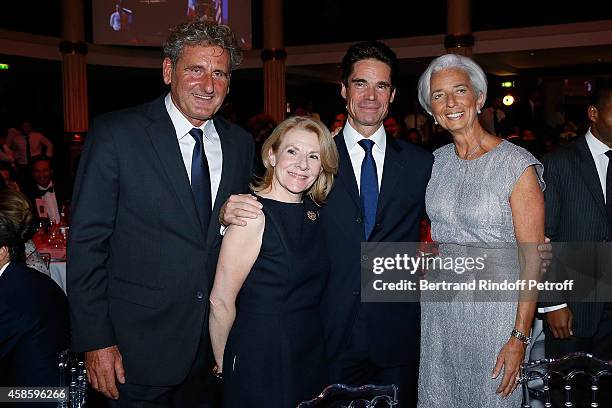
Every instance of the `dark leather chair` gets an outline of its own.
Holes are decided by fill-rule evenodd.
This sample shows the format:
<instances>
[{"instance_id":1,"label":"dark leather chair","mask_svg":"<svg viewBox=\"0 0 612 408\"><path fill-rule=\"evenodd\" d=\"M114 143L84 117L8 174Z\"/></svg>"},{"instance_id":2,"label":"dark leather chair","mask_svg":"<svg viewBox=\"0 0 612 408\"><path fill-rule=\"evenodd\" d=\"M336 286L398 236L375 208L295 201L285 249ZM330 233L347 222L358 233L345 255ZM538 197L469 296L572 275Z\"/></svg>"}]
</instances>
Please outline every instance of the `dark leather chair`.
<instances>
[{"instance_id":1,"label":"dark leather chair","mask_svg":"<svg viewBox=\"0 0 612 408\"><path fill-rule=\"evenodd\" d=\"M606 388L612 384L612 362L602 361L590 354L584 353L571 353L560 359L544 359L527 363L522 366L522 372L520 380L523 395L522 408L531 408L534 401L539 401L546 407L553 407L552 394L555 388L559 389L564 400L563 407L588 406L594 408L610 406L610 401L601 401L601 381L607 382ZM584 393L581 398L576 396L577 385L579 381L589 387L590 401L584 401Z\"/></svg>"},{"instance_id":2,"label":"dark leather chair","mask_svg":"<svg viewBox=\"0 0 612 408\"><path fill-rule=\"evenodd\" d=\"M351 387L341 384L334 384L328 386L314 399L300 403L297 408L390 408L398 406L398 387L395 385L380 386L370 385L366 385L358 387Z\"/></svg>"}]
</instances>

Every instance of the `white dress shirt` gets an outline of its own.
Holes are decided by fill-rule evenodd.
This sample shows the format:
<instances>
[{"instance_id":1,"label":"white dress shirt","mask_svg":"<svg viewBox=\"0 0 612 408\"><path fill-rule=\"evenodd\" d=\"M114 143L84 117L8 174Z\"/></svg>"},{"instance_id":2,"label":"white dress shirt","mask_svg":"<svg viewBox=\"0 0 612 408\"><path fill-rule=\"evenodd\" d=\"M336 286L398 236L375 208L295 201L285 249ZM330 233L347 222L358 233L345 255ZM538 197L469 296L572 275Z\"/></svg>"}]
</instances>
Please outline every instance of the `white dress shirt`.
<instances>
[{"instance_id":1,"label":"white dress shirt","mask_svg":"<svg viewBox=\"0 0 612 408\"><path fill-rule=\"evenodd\" d=\"M203 143L210 173L210 177L212 204L214 206L221 178L222 170L222 149L219 135L216 130L212 120L207 120L203 125L198 127L204 131ZM191 184L191 166L193 151L196 141L188 132L194 127L176 107L169 92L165 99L165 106L175 129L183 161L190 182Z\"/></svg>"},{"instance_id":2,"label":"white dress shirt","mask_svg":"<svg viewBox=\"0 0 612 408\"><path fill-rule=\"evenodd\" d=\"M609 158L604 154L611 149L606 145L595 137L591 132L590 128L586 133L585 138L596 167L602 189L603 196L605 202L606 196L606 177ZM563 304L537 309L541 313L545 313L561 309L568 306L565 303Z\"/></svg>"},{"instance_id":3,"label":"white dress shirt","mask_svg":"<svg viewBox=\"0 0 612 408\"><path fill-rule=\"evenodd\" d=\"M0 268L0 278L8 266L10 262L7 262L5 265Z\"/></svg>"},{"instance_id":4,"label":"white dress shirt","mask_svg":"<svg viewBox=\"0 0 612 408\"><path fill-rule=\"evenodd\" d=\"M60 215L56 196L55 192L47 192L41 197L34 200L36 201L41 200L44 206L44 208L50 220L53 220L54 223L59 224L60 220ZM37 184L36 187L39 191L41 190L45 190L53 186L53 182L49 182L51 183L45 188ZM38 209L38 203L36 203L39 214L39 216L44 217L44 212L42 215L40 209Z\"/></svg>"},{"instance_id":5,"label":"white dress shirt","mask_svg":"<svg viewBox=\"0 0 612 408\"><path fill-rule=\"evenodd\" d=\"M604 200L606 199L606 180L607 170L609 159L605 154L607 151L611 150L609 147L599 140L591 133L590 127L585 136L586 141L590 151L593 157L599 178L602 189Z\"/></svg>"},{"instance_id":6,"label":"white dress shirt","mask_svg":"<svg viewBox=\"0 0 612 408\"><path fill-rule=\"evenodd\" d=\"M350 158L359 191L360 193L360 185L361 167L365 154L365 150L357 143L361 140L365 138L354 129L347 120L343 130L344 138ZM381 186L382 177L385 157L386 141L386 134L382 123L379 128L368 139L373 141L374 145L372 149L372 153L376 166L379 191Z\"/></svg>"},{"instance_id":7,"label":"white dress shirt","mask_svg":"<svg viewBox=\"0 0 612 408\"><path fill-rule=\"evenodd\" d=\"M13 156L16 162L21 165L27 165L27 158L26 147L27 145L25 137L20 131L14 128L10 128L5 142L13 152ZM30 132L29 137L30 150L31 158L42 154L42 145L46 146L46 156L51 157L53 156L53 145L43 134L36 132Z\"/></svg>"}]
</instances>

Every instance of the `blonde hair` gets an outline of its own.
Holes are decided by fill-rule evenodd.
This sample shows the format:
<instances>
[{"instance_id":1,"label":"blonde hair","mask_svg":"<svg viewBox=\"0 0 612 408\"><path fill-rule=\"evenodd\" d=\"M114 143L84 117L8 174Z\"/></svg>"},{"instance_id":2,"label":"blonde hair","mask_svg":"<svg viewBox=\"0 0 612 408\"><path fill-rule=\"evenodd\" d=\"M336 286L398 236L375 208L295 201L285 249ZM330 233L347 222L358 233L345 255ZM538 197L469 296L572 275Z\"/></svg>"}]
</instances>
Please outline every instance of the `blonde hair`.
<instances>
[{"instance_id":1,"label":"blonde hair","mask_svg":"<svg viewBox=\"0 0 612 408\"><path fill-rule=\"evenodd\" d=\"M323 123L318 120L306 117L297 116L293 116L280 123L266 140L262 147L261 154L262 160L266 170L260 181L251 184L252 191L258 192L268 189L272 184L274 173L274 169L269 160L269 151L276 153L282 142L284 136L291 130L296 129L307 131L316 134L319 140L320 152L320 157L322 170L313 184L305 193L318 205L323 204L333 185L334 176L337 172L338 166L338 152L334 141L329 131Z\"/></svg>"}]
</instances>

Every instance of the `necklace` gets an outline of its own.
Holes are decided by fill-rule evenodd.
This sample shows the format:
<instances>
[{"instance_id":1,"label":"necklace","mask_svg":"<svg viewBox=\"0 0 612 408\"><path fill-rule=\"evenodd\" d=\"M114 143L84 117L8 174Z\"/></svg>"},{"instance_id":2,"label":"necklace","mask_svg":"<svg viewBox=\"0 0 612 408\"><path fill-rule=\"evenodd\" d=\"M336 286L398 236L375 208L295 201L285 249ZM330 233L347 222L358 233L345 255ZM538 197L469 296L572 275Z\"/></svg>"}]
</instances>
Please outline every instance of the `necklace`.
<instances>
[{"instance_id":1,"label":"necklace","mask_svg":"<svg viewBox=\"0 0 612 408\"><path fill-rule=\"evenodd\" d=\"M480 144L479 142L476 146L466 153L464 157L461 159L466 160L468 160L472 158L479 150L484 150ZM458 157L462 157L459 154L459 153L456 146L455 147L455 152Z\"/></svg>"}]
</instances>

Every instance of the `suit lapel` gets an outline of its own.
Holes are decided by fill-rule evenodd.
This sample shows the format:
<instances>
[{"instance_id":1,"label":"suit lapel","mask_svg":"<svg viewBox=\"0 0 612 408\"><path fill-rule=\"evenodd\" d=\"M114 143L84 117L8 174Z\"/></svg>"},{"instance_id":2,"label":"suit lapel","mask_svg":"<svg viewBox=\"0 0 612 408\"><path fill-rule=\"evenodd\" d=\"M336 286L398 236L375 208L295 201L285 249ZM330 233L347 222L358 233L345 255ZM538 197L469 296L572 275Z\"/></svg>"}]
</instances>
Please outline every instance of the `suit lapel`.
<instances>
[{"instance_id":1,"label":"suit lapel","mask_svg":"<svg viewBox=\"0 0 612 408\"><path fill-rule=\"evenodd\" d=\"M189 181L182 158L175 130L164 106L163 97L152 103L149 112L153 121L146 129L147 133L163 167L168 177L170 187L174 192L179 201L184 208L188 218L197 221L189 224L200 226L199 219L196 209ZM202 235L202 228L194 228Z\"/></svg>"},{"instance_id":2,"label":"suit lapel","mask_svg":"<svg viewBox=\"0 0 612 408\"><path fill-rule=\"evenodd\" d=\"M591 193L602 213L606 218L607 216L605 206L605 200L604 198L601 184L592 154L584 137L583 137L576 142L575 147L577 150L580 157L580 165L581 175L588 189Z\"/></svg>"},{"instance_id":3,"label":"suit lapel","mask_svg":"<svg viewBox=\"0 0 612 408\"><path fill-rule=\"evenodd\" d=\"M381 223L381 219L383 215L392 201L397 182L404 166L400 159L401 146L391 137L387 136L387 146L385 152L385 158L380 193L378 199L376 222L377 224ZM374 232L370 237L370 241L376 241L376 228Z\"/></svg>"},{"instance_id":4,"label":"suit lapel","mask_svg":"<svg viewBox=\"0 0 612 408\"><path fill-rule=\"evenodd\" d=\"M335 140L339 155L339 166L337 178L337 185L335 188L342 186L347 192L358 208L362 207L355 175L353 169L352 164L344 138L344 134L340 133L335 138Z\"/></svg>"}]
</instances>

